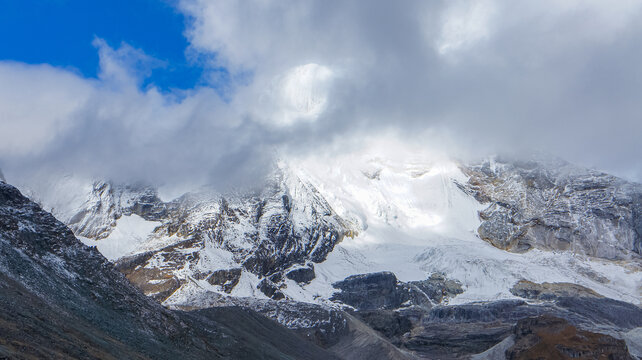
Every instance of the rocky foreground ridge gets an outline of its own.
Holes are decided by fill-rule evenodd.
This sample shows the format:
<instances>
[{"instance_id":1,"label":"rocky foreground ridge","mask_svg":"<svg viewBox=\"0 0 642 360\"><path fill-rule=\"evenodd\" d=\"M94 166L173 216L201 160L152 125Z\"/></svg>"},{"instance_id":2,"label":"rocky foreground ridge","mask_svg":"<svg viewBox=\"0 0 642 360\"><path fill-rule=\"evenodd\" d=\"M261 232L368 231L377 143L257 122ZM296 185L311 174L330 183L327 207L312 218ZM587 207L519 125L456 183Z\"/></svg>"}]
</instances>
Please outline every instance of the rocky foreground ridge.
<instances>
[{"instance_id":1,"label":"rocky foreground ridge","mask_svg":"<svg viewBox=\"0 0 642 360\"><path fill-rule=\"evenodd\" d=\"M141 293L94 248L83 245L67 227L25 197L15 188L0 180L0 358L20 359L35 358L94 358L165 359L244 358L248 359L265 358L305 358L328 359L333 355L306 341L282 326L249 310L239 309L212 309L190 312L170 311Z\"/></svg>"}]
</instances>

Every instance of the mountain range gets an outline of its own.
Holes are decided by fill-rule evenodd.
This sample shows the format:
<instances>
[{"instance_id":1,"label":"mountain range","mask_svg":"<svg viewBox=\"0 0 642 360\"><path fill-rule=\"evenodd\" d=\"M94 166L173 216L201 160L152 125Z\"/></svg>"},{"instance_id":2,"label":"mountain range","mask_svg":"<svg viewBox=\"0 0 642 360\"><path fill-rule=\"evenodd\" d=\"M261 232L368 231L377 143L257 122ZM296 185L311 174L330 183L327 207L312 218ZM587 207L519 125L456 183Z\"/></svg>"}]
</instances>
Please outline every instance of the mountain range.
<instances>
[{"instance_id":1,"label":"mountain range","mask_svg":"<svg viewBox=\"0 0 642 360\"><path fill-rule=\"evenodd\" d=\"M554 358L595 358L634 359L642 356L642 185L541 155L527 160L495 157L471 163L442 158L361 152L331 159L311 158L282 161L255 187L221 192L210 186L200 186L179 194L148 184L124 183L66 175L47 183L28 181L17 184L31 200L3 181L0 202L3 291L2 333L11 334L0 341L0 356L14 357L163 358L215 356L233 358L525 359L545 355Z\"/></svg>"}]
</instances>

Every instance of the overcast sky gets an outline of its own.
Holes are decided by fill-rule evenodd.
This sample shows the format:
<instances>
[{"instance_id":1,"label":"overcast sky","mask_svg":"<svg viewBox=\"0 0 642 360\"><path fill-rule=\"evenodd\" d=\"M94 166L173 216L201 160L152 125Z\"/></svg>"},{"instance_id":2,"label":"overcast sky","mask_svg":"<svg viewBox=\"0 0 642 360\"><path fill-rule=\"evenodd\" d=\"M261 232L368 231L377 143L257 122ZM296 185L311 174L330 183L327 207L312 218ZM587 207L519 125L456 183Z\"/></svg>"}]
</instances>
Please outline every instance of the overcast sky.
<instances>
[{"instance_id":1,"label":"overcast sky","mask_svg":"<svg viewBox=\"0 0 642 360\"><path fill-rule=\"evenodd\" d=\"M115 42L91 31L85 34L97 57L96 71L93 75L53 61L23 61L5 48L0 66L0 164L6 177L36 169L58 168L100 177L161 182L168 179L205 178L218 184L258 175L278 154L333 151L367 136L392 136L431 144L440 143L456 156L499 153L520 154L540 150L637 181L642 181L642 0L535 0L420 1L280 0L178 0L168 9L182 18L180 33L185 45L171 55L158 56L143 43ZM195 69L199 79L171 87L154 80L155 69L173 69L177 59ZM151 25L156 18L141 15Z\"/></svg>"}]
</instances>

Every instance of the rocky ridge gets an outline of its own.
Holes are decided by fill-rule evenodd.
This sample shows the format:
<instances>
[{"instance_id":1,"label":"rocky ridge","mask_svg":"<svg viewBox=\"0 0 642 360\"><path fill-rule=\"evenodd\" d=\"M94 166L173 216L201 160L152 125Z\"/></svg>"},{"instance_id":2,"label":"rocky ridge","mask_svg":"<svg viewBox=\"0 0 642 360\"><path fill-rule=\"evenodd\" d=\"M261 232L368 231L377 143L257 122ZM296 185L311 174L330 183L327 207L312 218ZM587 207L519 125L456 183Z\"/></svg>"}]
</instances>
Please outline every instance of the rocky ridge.
<instances>
[{"instance_id":1,"label":"rocky ridge","mask_svg":"<svg viewBox=\"0 0 642 360\"><path fill-rule=\"evenodd\" d=\"M276 299L285 298L279 289L286 285L285 278L305 284L314 278L314 263L322 262L338 242L350 232L348 226L329 206L314 188L287 172L277 171L268 181L264 188L254 193L230 194L225 196L209 191L190 193L170 202L162 202L153 188L141 186L122 186L101 182L95 183L91 195L81 210L69 220L69 225L78 236L96 241L108 238L120 219L134 214L146 220L157 222L157 226L151 235L143 234L147 239L140 248L115 260L118 267L134 283L159 300L165 300L188 281L192 280L229 294L233 292L242 275L254 279L256 289L268 297Z\"/></svg>"},{"instance_id":2,"label":"rocky ridge","mask_svg":"<svg viewBox=\"0 0 642 360\"><path fill-rule=\"evenodd\" d=\"M229 310L230 318L220 317L216 310L208 309L188 313L169 310L142 294L94 248L83 245L67 227L25 197L14 187L0 181L0 334L0 356L12 358L125 358L139 359L154 358L160 359L181 358L190 359L213 358L333 358L331 354L311 344L285 328L249 310Z\"/></svg>"},{"instance_id":3,"label":"rocky ridge","mask_svg":"<svg viewBox=\"0 0 642 360\"><path fill-rule=\"evenodd\" d=\"M470 176L469 182L461 187L475 196L480 202L488 205L480 214L482 223L477 232L481 238L502 249L518 252L526 251L532 248L569 251L607 259L640 259L642 254L642 186L597 171L579 168L561 160L535 159L528 161L506 160L499 158L484 161L477 165L464 167L464 171Z\"/></svg>"}]
</instances>

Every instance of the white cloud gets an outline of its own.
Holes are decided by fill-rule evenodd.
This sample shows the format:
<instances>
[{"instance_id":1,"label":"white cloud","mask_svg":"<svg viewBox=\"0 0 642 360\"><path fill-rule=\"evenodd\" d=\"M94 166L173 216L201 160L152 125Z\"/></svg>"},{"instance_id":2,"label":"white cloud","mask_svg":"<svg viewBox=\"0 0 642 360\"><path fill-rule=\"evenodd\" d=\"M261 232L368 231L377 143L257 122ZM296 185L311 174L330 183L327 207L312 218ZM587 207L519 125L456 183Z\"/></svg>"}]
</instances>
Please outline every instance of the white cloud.
<instances>
[{"instance_id":1,"label":"white cloud","mask_svg":"<svg viewBox=\"0 0 642 360\"><path fill-rule=\"evenodd\" d=\"M276 77L264 88L258 97L257 106L254 110L252 118L277 127L291 126L300 123L308 123L316 121L324 112L328 104L328 96L335 74L330 68L315 63L311 63L295 67Z\"/></svg>"},{"instance_id":2,"label":"white cloud","mask_svg":"<svg viewBox=\"0 0 642 360\"><path fill-rule=\"evenodd\" d=\"M91 82L85 81L71 73L57 70L47 65L30 66L18 63L8 62L0 62L0 123L2 127L0 134L0 153L3 157L16 156L24 156L41 152L64 132L69 130L78 119L76 115L78 111L93 93L94 88Z\"/></svg>"},{"instance_id":3,"label":"white cloud","mask_svg":"<svg viewBox=\"0 0 642 360\"><path fill-rule=\"evenodd\" d=\"M325 110L314 116L314 131L337 136L345 133L385 131L388 127L404 129L409 136L431 128L442 128L459 135L462 144L491 151L514 151L525 148L545 149L574 161L621 173L626 168L642 168L642 161L629 154L642 153L640 142L629 138L629 132L641 132L637 94L642 93L638 63L642 60L642 50L638 45L642 33L641 0L610 2L598 0L543 1L483 0L427 1L283 1L181 0L179 6L192 20L187 36L196 51L214 54L215 64L252 74L252 82L237 90L238 107L261 110L253 113L252 118L278 117L271 124L301 125L282 114L303 108L283 99L269 100L276 109L267 109L258 105L274 79L298 66L314 63L341 70L341 77L332 81L324 101Z\"/></svg>"},{"instance_id":4,"label":"white cloud","mask_svg":"<svg viewBox=\"0 0 642 360\"><path fill-rule=\"evenodd\" d=\"M226 100L222 101L213 89L200 88L178 93L162 93L154 87L139 88L150 68L165 65L124 43L114 49L96 39L101 67L99 79L86 79L70 71L44 66L0 62L0 158L4 164L51 164L70 166L105 175L149 179L190 176L217 179L253 178L276 150L297 152L322 151L330 142L353 143L363 137L391 132L415 141L427 132L444 132L476 152L542 148L575 161L624 174L642 173L639 110L639 95L642 91L642 49L638 45L642 35L641 0L610 2L595 0L543 1L482 0L426 1L214 0L178 0L178 8L188 16L187 36L191 51L210 59L212 68L224 66L232 73Z\"/></svg>"},{"instance_id":5,"label":"white cloud","mask_svg":"<svg viewBox=\"0 0 642 360\"><path fill-rule=\"evenodd\" d=\"M267 132L244 120L211 89L203 88L177 93L164 94L152 85L142 90L138 87L148 64L155 61L125 44L116 50L97 39L101 68L98 79L86 79L68 70L46 66L0 63L0 157L8 177L28 177L29 172L37 171L72 172L82 175L130 181L172 182L187 178L191 181L242 182L242 178L255 171L259 173L269 152L269 140L262 138ZM225 173L227 177L216 176L217 172Z\"/></svg>"},{"instance_id":6,"label":"white cloud","mask_svg":"<svg viewBox=\"0 0 642 360\"><path fill-rule=\"evenodd\" d=\"M494 1L488 0L476 0L474 1L464 0L453 1L451 5L447 7L442 16L443 23L440 36L436 43L437 49L440 54L444 55L473 46L480 41L487 40L490 35L493 17L496 12Z\"/></svg>"}]
</instances>

